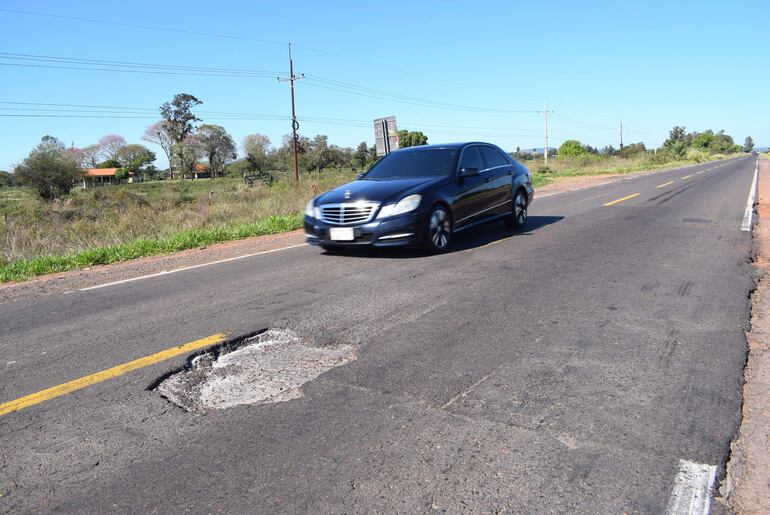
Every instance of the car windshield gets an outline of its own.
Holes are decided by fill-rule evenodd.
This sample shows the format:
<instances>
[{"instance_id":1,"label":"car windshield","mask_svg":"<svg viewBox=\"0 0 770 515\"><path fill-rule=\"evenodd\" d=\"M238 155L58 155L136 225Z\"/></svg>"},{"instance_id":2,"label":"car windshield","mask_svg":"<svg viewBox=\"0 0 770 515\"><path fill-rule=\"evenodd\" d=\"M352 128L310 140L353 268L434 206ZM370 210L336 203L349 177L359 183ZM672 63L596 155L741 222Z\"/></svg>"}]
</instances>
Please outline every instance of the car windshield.
<instances>
[{"instance_id":1,"label":"car windshield","mask_svg":"<svg viewBox=\"0 0 770 515\"><path fill-rule=\"evenodd\" d=\"M458 150L451 148L442 148L400 150L387 155L373 165L371 169L364 175L364 179L383 179L430 176L442 176L451 175L455 172Z\"/></svg>"}]
</instances>

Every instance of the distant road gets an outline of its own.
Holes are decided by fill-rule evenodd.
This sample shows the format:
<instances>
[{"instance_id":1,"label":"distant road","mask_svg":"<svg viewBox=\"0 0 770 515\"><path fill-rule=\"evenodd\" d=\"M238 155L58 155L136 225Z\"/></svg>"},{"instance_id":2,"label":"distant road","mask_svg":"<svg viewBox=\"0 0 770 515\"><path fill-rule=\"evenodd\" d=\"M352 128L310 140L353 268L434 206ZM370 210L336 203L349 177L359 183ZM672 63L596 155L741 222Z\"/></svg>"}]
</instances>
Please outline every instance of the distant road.
<instances>
[{"instance_id":1,"label":"distant road","mask_svg":"<svg viewBox=\"0 0 770 515\"><path fill-rule=\"evenodd\" d=\"M185 360L187 350L92 384L0 416L0 510L87 512L424 512L429 510L610 513L631 512L657 513L719 481L740 414L750 275L751 232L741 230L757 159L749 157L656 173L580 190L535 198L526 230L516 233L495 224L456 239L454 251L440 256L394 253L335 256L304 246L130 282L0 305L0 404L210 336L242 334L265 327L287 327L319 343L349 343L358 346L358 360L324 374L305 386L302 399L190 415L146 388ZM687 482L680 471L690 470L699 480Z\"/></svg>"}]
</instances>

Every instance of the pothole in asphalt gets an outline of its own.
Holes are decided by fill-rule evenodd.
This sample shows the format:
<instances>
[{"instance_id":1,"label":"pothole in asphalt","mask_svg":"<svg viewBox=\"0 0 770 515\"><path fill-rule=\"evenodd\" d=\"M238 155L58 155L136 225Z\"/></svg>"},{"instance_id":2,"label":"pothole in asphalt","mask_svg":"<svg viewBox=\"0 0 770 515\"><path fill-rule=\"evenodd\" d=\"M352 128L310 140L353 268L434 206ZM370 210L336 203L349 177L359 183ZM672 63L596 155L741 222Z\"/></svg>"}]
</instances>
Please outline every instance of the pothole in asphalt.
<instances>
[{"instance_id":1,"label":"pothole in asphalt","mask_svg":"<svg viewBox=\"0 0 770 515\"><path fill-rule=\"evenodd\" d=\"M213 409L224 409L241 405L258 404L288 401L302 396L301 386L329 370L357 359L355 349L352 345L314 346L305 341L292 331L283 329L271 329L241 341L235 349L221 348L196 356L185 369L170 375L159 383L155 390L168 400L188 411L207 411Z\"/></svg>"}]
</instances>

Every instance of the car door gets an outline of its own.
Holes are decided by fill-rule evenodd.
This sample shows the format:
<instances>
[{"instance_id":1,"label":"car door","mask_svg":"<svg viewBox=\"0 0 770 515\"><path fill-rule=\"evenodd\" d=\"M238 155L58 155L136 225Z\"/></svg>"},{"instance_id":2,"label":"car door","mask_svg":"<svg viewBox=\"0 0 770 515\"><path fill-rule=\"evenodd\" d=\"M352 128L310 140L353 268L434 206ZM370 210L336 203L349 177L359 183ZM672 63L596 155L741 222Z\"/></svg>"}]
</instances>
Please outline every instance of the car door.
<instances>
[{"instance_id":1,"label":"car door","mask_svg":"<svg viewBox=\"0 0 770 515\"><path fill-rule=\"evenodd\" d=\"M503 214L510 212L511 208L510 202L512 198L512 192L513 166L507 157L503 155L499 149L489 145L480 145L479 149L486 166L484 174L484 179L490 190L487 197L487 207L490 215Z\"/></svg>"},{"instance_id":2,"label":"car door","mask_svg":"<svg viewBox=\"0 0 770 515\"><path fill-rule=\"evenodd\" d=\"M469 145L463 149L459 160L456 192L452 208L455 228L459 228L475 221L484 208L485 200L485 194L488 189L484 174L484 170L486 166L476 145ZM468 176L463 174L463 170L474 169L478 171L478 175Z\"/></svg>"}]
</instances>

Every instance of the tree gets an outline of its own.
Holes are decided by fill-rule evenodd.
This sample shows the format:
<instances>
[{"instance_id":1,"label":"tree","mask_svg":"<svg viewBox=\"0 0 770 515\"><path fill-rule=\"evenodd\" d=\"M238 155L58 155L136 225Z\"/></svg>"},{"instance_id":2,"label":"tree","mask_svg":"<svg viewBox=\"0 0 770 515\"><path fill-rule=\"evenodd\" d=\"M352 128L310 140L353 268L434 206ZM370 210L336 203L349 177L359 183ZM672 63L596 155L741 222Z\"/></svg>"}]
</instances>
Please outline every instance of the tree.
<instances>
[{"instance_id":1,"label":"tree","mask_svg":"<svg viewBox=\"0 0 770 515\"><path fill-rule=\"evenodd\" d=\"M581 155L587 152L586 151L583 145L580 141L576 140L566 140L560 145L558 152L559 157L573 157Z\"/></svg>"},{"instance_id":2,"label":"tree","mask_svg":"<svg viewBox=\"0 0 770 515\"><path fill-rule=\"evenodd\" d=\"M146 167L156 160L156 154L142 145L138 144L131 144L123 147L116 153L115 159L120 166L118 171L122 171L121 175L128 177L132 175L144 175Z\"/></svg>"},{"instance_id":3,"label":"tree","mask_svg":"<svg viewBox=\"0 0 770 515\"><path fill-rule=\"evenodd\" d=\"M87 146L82 149L83 155L83 160L82 165L87 168L96 168L98 163L100 160L100 148L98 144L93 144Z\"/></svg>"},{"instance_id":4,"label":"tree","mask_svg":"<svg viewBox=\"0 0 770 515\"><path fill-rule=\"evenodd\" d=\"M328 144L328 136L324 135L316 135L310 143L310 161L308 164L308 170L316 169L320 173L324 168L330 164L331 158L330 148Z\"/></svg>"},{"instance_id":5,"label":"tree","mask_svg":"<svg viewBox=\"0 0 770 515\"><path fill-rule=\"evenodd\" d=\"M170 163L180 164L183 179L188 172L192 173L195 164L200 154L200 141L192 141L188 144L184 144L186 140L191 137L195 129L194 123L200 121L192 112L192 108L203 103L193 95L185 93L178 93L170 102L166 102L160 106L160 113L163 120L163 130L170 138L172 142L170 149L172 156ZM191 168L187 169L189 164Z\"/></svg>"},{"instance_id":6,"label":"tree","mask_svg":"<svg viewBox=\"0 0 770 515\"><path fill-rule=\"evenodd\" d=\"M78 163L65 153L65 147L62 142L52 136L45 136L38 145L21 164L15 167L14 174L21 182L36 189L41 197L50 201L68 194L77 180L81 177L82 172Z\"/></svg>"},{"instance_id":7,"label":"tree","mask_svg":"<svg viewBox=\"0 0 770 515\"><path fill-rule=\"evenodd\" d=\"M0 171L0 188L7 187L11 187L19 185L18 178L13 174L6 171Z\"/></svg>"},{"instance_id":8,"label":"tree","mask_svg":"<svg viewBox=\"0 0 770 515\"><path fill-rule=\"evenodd\" d=\"M669 133L669 138L662 144L666 148L671 148L676 142L681 142L686 144L686 136L685 127L681 126L674 126Z\"/></svg>"},{"instance_id":9,"label":"tree","mask_svg":"<svg viewBox=\"0 0 770 515\"><path fill-rule=\"evenodd\" d=\"M628 158L644 152L646 152L646 147L642 141L637 143L633 143L625 146L619 150L619 155L624 158Z\"/></svg>"},{"instance_id":10,"label":"tree","mask_svg":"<svg viewBox=\"0 0 770 515\"><path fill-rule=\"evenodd\" d=\"M602 149L601 153L607 156L618 156L618 152L611 144L606 146Z\"/></svg>"},{"instance_id":11,"label":"tree","mask_svg":"<svg viewBox=\"0 0 770 515\"><path fill-rule=\"evenodd\" d=\"M355 161L360 167L363 170L367 163L369 158L368 146L366 142L361 142L357 147L353 157Z\"/></svg>"},{"instance_id":12,"label":"tree","mask_svg":"<svg viewBox=\"0 0 770 515\"><path fill-rule=\"evenodd\" d=\"M248 163L248 169L252 171L266 171L269 167L271 150L270 146L271 142L267 136L255 133L256 134L250 134L244 137L242 143L243 149L246 154L246 158ZM290 140L286 145L291 145Z\"/></svg>"},{"instance_id":13,"label":"tree","mask_svg":"<svg viewBox=\"0 0 770 515\"><path fill-rule=\"evenodd\" d=\"M180 143L193 133L195 128L194 123L200 121L192 112L192 108L203 103L194 96L186 93L180 93L175 95L172 100L161 105L160 109L160 113L165 123L164 127L175 143Z\"/></svg>"},{"instance_id":14,"label":"tree","mask_svg":"<svg viewBox=\"0 0 770 515\"><path fill-rule=\"evenodd\" d=\"M419 131L398 130L398 134L399 148L405 148L415 146L426 145L428 142L428 136Z\"/></svg>"},{"instance_id":15,"label":"tree","mask_svg":"<svg viewBox=\"0 0 770 515\"><path fill-rule=\"evenodd\" d=\"M108 134L99 139L97 145L97 157L103 160L110 160L115 159L115 156L118 150L127 144L126 140L122 136L114 134Z\"/></svg>"},{"instance_id":16,"label":"tree","mask_svg":"<svg viewBox=\"0 0 770 515\"><path fill-rule=\"evenodd\" d=\"M743 151L748 153L752 151L754 147L754 142L751 136L747 136L745 139L743 147Z\"/></svg>"},{"instance_id":17,"label":"tree","mask_svg":"<svg viewBox=\"0 0 770 515\"><path fill-rule=\"evenodd\" d=\"M161 147L169 163L169 172L173 178L172 152L171 152L174 141L166 127L166 123L163 119L146 128L142 140L153 143Z\"/></svg>"},{"instance_id":18,"label":"tree","mask_svg":"<svg viewBox=\"0 0 770 515\"><path fill-rule=\"evenodd\" d=\"M201 144L202 155L207 159L212 178L222 174L227 163L232 160L237 158L237 151L235 143L230 134L221 126L208 124L204 124L199 127L196 134Z\"/></svg>"},{"instance_id":19,"label":"tree","mask_svg":"<svg viewBox=\"0 0 770 515\"><path fill-rule=\"evenodd\" d=\"M179 143L175 143L172 147L172 154L175 168L179 171L183 179L189 175L191 178L195 178L195 166L203 155L202 145L200 141L194 134L187 137Z\"/></svg>"}]
</instances>

